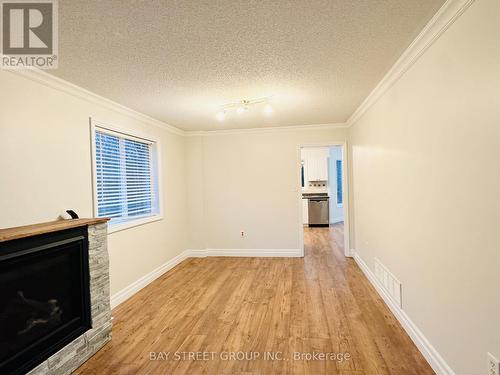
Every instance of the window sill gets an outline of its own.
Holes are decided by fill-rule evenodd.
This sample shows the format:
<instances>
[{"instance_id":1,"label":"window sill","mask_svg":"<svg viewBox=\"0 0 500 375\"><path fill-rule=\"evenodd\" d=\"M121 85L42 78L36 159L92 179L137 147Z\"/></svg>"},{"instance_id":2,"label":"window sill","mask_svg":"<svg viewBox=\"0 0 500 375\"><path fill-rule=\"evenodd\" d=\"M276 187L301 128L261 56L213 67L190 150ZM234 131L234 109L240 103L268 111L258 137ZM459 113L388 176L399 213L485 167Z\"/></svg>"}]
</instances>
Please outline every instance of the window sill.
<instances>
[{"instance_id":1,"label":"window sill","mask_svg":"<svg viewBox=\"0 0 500 375\"><path fill-rule=\"evenodd\" d=\"M134 227L161 220L163 219L163 216L159 215L156 215L147 217L143 218L140 218L128 221L116 223L110 223L108 227L108 234L109 234L125 230Z\"/></svg>"}]
</instances>

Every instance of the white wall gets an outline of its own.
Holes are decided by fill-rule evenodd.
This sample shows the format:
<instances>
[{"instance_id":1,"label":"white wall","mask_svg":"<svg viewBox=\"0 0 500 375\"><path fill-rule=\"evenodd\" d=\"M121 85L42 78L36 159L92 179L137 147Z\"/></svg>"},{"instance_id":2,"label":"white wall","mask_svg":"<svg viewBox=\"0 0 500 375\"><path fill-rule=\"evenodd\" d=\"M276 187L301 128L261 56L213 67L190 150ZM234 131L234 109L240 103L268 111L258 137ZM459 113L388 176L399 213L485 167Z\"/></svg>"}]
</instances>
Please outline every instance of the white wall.
<instances>
[{"instance_id":1,"label":"white wall","mask_svg":"<svg viewBox=\"0 0 500 375\"><path fill-rule=\"evenodd\" d=\"M91 152L89 122L90 116L103 122L151 134L159 138L162 150L164 219L109 235L111 294L115 293L169 260L186 248L187 232L185 173L185 138L158 127L151 125L134 117L91 102L6 71L0 71L0 170L2 175L0 185L0 227L10 227L54 220L66 209L73 209L82 217L92 217Z\"/></svg>"},{"instance_id":2,"label":"white wall","mask_svg":"<svg viewBox=\"0 0 500 375\"><path fill-rule=\"evenodd\" d=\"M353 204L355 231L351 231L356 251L373 270L374 257L379 258L403 283L403 309L456 373L462 375L486 374L486 351L500 357L500 122L500 2L496 0L476 0L471 6L389 90L350 128L350 142L352 146Z\"/></svg>"},{"instance_id":3,"label":"white wall","mask_svg":"<svg viewBox=\"0 0 500 375\"><path fill-rule=\"evenodd\" d=\"M337 203L337 173L336 160L343 160L342 151L342 147L337 146L329 148L329 195L330 199L329 206L330 219L330 223L335 223L340 222L344 220L343 206L339 206Z\"/></svg>"},{"instance_id":4,"label":"white wall","mask_svg":"<svg viewBox=\"0 0 500 375\"><path fill-rule=\"evenodd\" d=\"M204 160L203 155L204 151L203 142L205 137L186 137L186 163L187 173L186 177L187 181L187 187L188 207L187 205L188 221L189 249L203 249L207 248L206 243L206 237L205 212L206 210L205 195Z\"/></svg>"},{"instance_id":5,"label":"white wall","mask_svg":"<svg viewBox=\"0 0 500 375\"><path fill-rule=\"evenodd\" d=\"M345 141L346 128L277 130L196 136L177 135L138 116L80 95L70 90L56 88L11 72L0 71L0 169L3 175L0 187L0 227L18 226L57 219L60 213L71 208L82 217L93 217L89 117L109 124L150 134L160 139L162 160L164 219L159 221L113 233L108 236L110 256L111 293L115 294L187 249L275 249L298 250L301 242L301 208L299 204L298 145L329 141ZM240 238L240 229L247 233L244 238Z\"/></svg>"},{"instance_id":6,"label":"white wall","mask_svg":"<svg viewBox=\"0 0 500 375\"><path fill-rule=\"evenodd\" d=\"M302 219L299 197L301 192L298 171L299 155L298 146L316 143L345 141L346 132L344 128L332 129L285 130L250 132L241 132L190 137L187 144L188 166L197 165L196 171L190 171L188 178L189 199L193 201L189 208L189 228L194 233L190 240L191 249L299 249L300 245ZM245 238L240 237L240 230L247 232Z\"/></svg>"}]
</instances>

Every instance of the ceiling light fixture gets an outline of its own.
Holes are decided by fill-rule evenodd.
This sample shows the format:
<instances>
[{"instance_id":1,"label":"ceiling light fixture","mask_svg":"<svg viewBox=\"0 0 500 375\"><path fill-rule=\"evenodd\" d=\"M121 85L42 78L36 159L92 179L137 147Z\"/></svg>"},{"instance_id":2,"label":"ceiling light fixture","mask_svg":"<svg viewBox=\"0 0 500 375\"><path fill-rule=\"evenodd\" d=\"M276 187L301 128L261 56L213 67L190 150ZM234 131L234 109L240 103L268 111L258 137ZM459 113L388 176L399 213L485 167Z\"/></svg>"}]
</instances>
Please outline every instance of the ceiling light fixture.
<instances>
[{"instance_id":1,"label":"ceiling light fixture","mask_svg":"<svg viewBox=\"0 0 500 375\"><path fill-rule=\"evenodd\" d=\"M264 98L252 99L246 99L236 102L226 104L221 107L219 112L216 115L216 120L223 121L228 113L228 112L235 111L238 115L242 115L248 112L252 107L257 105L264 104L265 106L263 110L263 113L268 116L272 114L274 111L273 107L269 104L271 97L262 97Z\"/></svg>"},{"instance_id":2,"label":"ceiling light fixture","mask_svg":"<svg viewBox=\"0 0 500 375\"><path fill-rule=\"evenodd\" d=\"M224 110L219 111L216 115L216 119L219 121L224 121L226 115L226 111Z\"/></svg>"},{"instance_id":3,"label":"ceiling light fixture","mask_svg":"<svg viewBox=\"0 0 500 375\"><path fill-rule=\"evenodd\" d=\"M267 116L269 116L273 114L274 110L272 106L269 103L265 105L264 110L264 114Z\"/></svg>"},{"instance_id":4,"label":"ceiling light fixture","mask_svg":"<svg viewBox=\"0 0 500 375\"><path fill-rule=\"evenodd\" d=\"M239 115L241 115L245 113L249 110L248 105L251 103L247 100L243 100L236 110Z\"/></svg>"}]
</instances>

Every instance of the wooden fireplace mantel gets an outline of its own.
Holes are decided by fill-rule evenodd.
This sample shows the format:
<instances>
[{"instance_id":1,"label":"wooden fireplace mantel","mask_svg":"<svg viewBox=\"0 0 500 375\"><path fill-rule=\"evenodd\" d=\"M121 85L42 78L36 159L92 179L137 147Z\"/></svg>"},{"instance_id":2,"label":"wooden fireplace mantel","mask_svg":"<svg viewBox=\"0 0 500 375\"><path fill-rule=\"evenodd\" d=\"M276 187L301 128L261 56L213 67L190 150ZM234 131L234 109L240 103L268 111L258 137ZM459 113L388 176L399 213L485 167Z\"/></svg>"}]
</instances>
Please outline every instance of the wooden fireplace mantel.
<instances>
[{"instance_id":1,"label":"wooden fireplace mantel","mask_svg":"<svg viewBox=\"0 0 500 375\"><path fill-rule=\"evenodd\" d=\"M46 233L54 232L66 229L108 222L109 218L83 218L81 219L74 219L60 220L43 223L10 228L0 229L0 242L4 242Z\"/></svg>"}]
</instances>

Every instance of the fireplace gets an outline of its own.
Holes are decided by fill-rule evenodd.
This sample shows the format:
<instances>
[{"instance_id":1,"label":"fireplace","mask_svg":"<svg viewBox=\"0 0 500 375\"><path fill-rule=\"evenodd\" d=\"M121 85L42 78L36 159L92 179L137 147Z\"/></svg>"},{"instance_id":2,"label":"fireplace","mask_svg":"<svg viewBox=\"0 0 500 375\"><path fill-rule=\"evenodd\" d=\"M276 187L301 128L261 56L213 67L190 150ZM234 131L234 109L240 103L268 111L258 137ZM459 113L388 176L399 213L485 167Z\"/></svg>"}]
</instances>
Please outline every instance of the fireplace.
<instances>
[{"instance_id":1,"label":"fireplace","mask_svg":"<svg viewBox=\"0 0 500 375\"><path fill-rule=\"evenodd\" d=\"M32 369L91 328L88 248L87 227L78 227L52 233L48 233L7 242L0 243L0 330L0 374L23 374Z\"/></svg>"}]
</instances>

